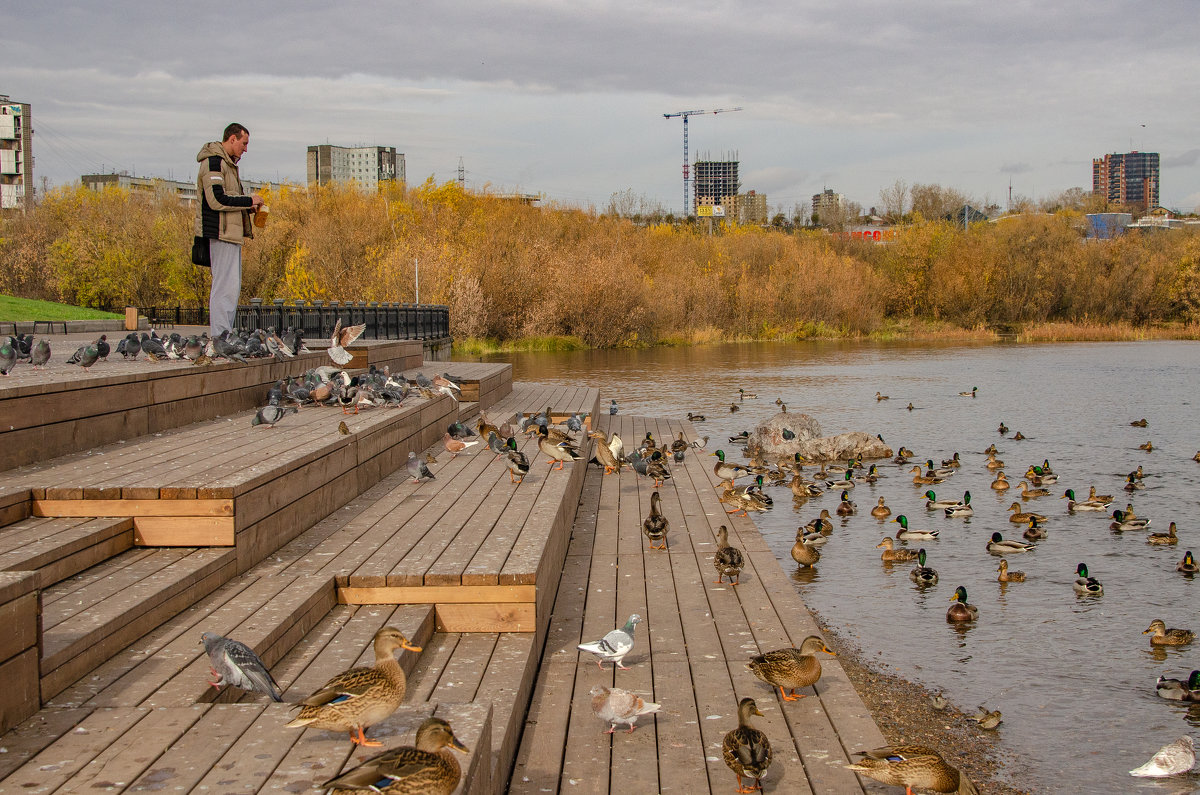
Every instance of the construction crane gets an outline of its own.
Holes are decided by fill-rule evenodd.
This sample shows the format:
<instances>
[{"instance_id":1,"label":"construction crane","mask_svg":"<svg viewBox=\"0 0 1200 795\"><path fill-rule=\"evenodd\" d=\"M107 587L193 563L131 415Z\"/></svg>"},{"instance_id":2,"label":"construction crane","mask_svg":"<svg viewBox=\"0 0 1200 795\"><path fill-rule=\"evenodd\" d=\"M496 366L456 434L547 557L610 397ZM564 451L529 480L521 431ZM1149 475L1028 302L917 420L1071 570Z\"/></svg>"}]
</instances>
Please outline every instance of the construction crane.
<instances>
[{"instance_id":1,"label":"construction crane","mask_svg":"<svg viewBox=\"0 0 1200 795\"><path fill-rule=\"evenodd\" d=\"M663 114L664 118L682 117L683 123L683 196L684 202L683 207L685 218L689 213L690 203L688 187L689 179L688 138L688 123L691 116L695 115L742 111L742 107L708 110L692 110Z\"/></svg>"}]
</instances>

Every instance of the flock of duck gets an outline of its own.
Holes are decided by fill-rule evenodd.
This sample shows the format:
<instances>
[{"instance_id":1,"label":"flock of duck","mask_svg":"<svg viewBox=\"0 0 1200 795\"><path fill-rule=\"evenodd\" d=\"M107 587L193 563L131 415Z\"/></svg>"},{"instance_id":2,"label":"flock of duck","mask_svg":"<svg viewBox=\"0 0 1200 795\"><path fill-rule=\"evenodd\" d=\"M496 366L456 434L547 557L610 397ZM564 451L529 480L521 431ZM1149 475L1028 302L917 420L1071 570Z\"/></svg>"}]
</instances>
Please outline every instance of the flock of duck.
<instances>
[{"instance_id":1,"label":"flock of duck","mask_svg":"<svg viewBox=\"0 0 1200 795\"><path fill-rule=\"evenodd\" d=\"M724 451L718 450L714 473L723 483L721 499L731 512L741 515L770 508L773 502L763 489L765 484L786 485L794 495L798 511L810 499L831 492L839 497L834 513L844 518L859 513L851 496L855 487L878 482L882 475L877 465L852 460L842 464L811 463L798 454L770 462L760 452L751 453L746 465L728 461ZM1015 538L998 531L990 533L982 551L999 558L995 576L999 583L1019 583L1027 580L1025 572L1010 569L1008 556L1032 552L1047 536L1045 526L1050 517L1025 508L1028 501L1051 496L1059 477L1048 459L1025 467L1017 496L1007 509ZM900 746L868 752L853 769L888 784L925 788L938 792L971 791L964 775L949 775L950 767L933 748ZM883 496L868 511L874 519L899 526L876 545L885 566L914 561L908 577L920 588L938 584L939 573L928 565L928 552L921 544L936 541L940 531L920 528L905 514L894 515ZM1092 512L1106 515L1113 532L1144 532L1151 545L1178 545L1177 525L1172 521L1165 532L1150 532L1151 519L1137 515L1130 502L1124 509L1111 510L1115 495L1098 493L1094 485L1082 500L1069 487L1060 495L1069 513ZM940 499L933 488L945 488L964 464L958 452L937 466L931 458L908 469L913 486L923 490L925 512L941 511L946 517L971 517L974 513L969 490L959 499ZM834 531L833 514L824 508L818 516L799 528L790 554L802 569L818 566L822 547ZM1166 776L1192 769L1191 738L1182 738L1131 774L1139 776ZM1156 691L1163 698L1200 702L1200 670L1183 679L1159 678ZM1154 619L1144 632L1153 647L1189 645L1196 637L1192 630L1170 627L1161 619ZM944 618L953 625L981 621L980 607L970 603L965 586L957 585ZM1083 598L1101 597L1105 589L1083 561L1076 566L1071 591ZM999 494L1013 488L1004 471L1006 466L993 443L984 452L993 490ZM1127 474L1123 489L1131 495L1144 488L1142 465ZM983 728L995 728L1001 721L1000 711L981 708L975 719ZM1200 570L1190 549L1175 565L1175 570L1189 577ZM902 468L920 458L903 445L892 462ZM996 431L1007 438L1024 439L1020 432L1009 437L1010 429L1002 422ZM731 444L745 443L748 433L729 438ZM1135 427L1148 427L1145 419L1129 423ZM932 779L930 771L936 767L944 773ZM959 395L976 398L977 388ZM913 758L923 759L915 773ZM876 392L877 402L890 398ZM1161 763L1163 758L1174 758L1173 764ZM737 485L742 478L750 479L748 485ZM1153 449L1148 442L1138 449Z\"/></svg>"}]
</instances>

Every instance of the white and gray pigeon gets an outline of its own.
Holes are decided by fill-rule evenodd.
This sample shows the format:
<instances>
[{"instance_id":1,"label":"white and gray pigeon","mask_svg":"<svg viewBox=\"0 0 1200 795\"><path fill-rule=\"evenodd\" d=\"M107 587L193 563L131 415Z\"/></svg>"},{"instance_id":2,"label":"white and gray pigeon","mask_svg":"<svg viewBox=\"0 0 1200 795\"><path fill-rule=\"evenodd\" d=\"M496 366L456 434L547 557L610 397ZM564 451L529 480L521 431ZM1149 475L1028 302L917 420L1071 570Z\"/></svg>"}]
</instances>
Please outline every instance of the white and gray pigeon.
<instances>
[{"instance_id":1,"label":"white and gray pigeon","mask_svg":"<svg viewBox=\"0 0 1200 795\"><path fill-rule=\"evenodd\" d=\"M1176 775L1190 771L1194 767L1196 762L1193 739L1190 735L1184 735L1175 741L1163 747L1146 763L1130 772L1130 775L1138 777L1164 777Z\"/></svg>"},{"instance_id":2,"label":"white and gray pigeon","mask_svg":"<svg viewBox=\"0 0 1200 795\"><path fill-rule=\"evenodd\" d=\"M641 716L656 713L662 708L660 704L646 701L639 696L619 688L609 688L602 685L595 685L589 692L592 698L592 710L596 717L609 724L609 729L604 733L613 734L617 724L629 725L629 734L634 731L637 719Z\"/></svg>"},{"instance_id":3,"label":"white and gray pigeon","mask_svg":"<svg viewBox=\"0 0 1200 795\"><path fill-rule=\"evenodd\" d=\"M288 414L297 412L298 408L294 406L282 406L272 403L258 409L251 423L252 426L266 425L268 427L272 427Z\"/></svg>"},{"instance_id":4,"label":"white and gray pigeon","mask_svg":"<svg viewBox=\"0 0 1200 795\"><path fill-rule=\"evenodd\" d=\"M411 451L408 453L407 468L409 473L413 478L415 483L425 479L435 479L433 474L429 469L425 462L417 458L415 452Z\"/></svg>"},{"instance_id":5,"label":"white and gray pigeon","mask_svg":"<svg viewBox=\"0 0 1200 795\"><path fill-rule=\"evenodd\" d=\"M623 658L631 651L634 645L634 627L643 620L639 614L632 614L624 626L611 631L598 641L579 644L579 649L596 655L598 667L603 668L603 662L613 662L615 667L628 670L622 663Z\"/></svg>"},{"instance_id":6,"label":"white and gray pigeon","mask_svg":"<svg viewBox=\"0 0 1200 795\"><path fill-rule=\"evenodd\" d=\"M206 631L201 638L211 662L211 670L217 681L209 683L217 688L228 685L235 686L245 690L262 693L276 702L282 702L279 688L261 660L251 649L241 642Z\"/></svg>"}]
</instances>

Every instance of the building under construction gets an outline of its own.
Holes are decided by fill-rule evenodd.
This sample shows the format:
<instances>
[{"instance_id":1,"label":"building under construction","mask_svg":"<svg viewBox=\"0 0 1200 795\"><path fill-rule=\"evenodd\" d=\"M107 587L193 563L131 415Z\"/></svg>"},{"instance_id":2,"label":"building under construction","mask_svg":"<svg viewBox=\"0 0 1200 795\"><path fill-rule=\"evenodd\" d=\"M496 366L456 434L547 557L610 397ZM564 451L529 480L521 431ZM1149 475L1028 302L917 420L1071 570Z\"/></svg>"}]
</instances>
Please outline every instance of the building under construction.
<instances>
[{"instance_id":1,"label":"building under construction","mask_svg":"<svg viewBox=\"0 0 1200 795\"><path fill-rule=\"evenodd\" d=\"M726 160L697 159L693 171L694 202L693 207L710 206L718 206L725 207L734 205L740 189L738 174L739 163L736 152L726 155Z\"/></svg>"}]
</instances>

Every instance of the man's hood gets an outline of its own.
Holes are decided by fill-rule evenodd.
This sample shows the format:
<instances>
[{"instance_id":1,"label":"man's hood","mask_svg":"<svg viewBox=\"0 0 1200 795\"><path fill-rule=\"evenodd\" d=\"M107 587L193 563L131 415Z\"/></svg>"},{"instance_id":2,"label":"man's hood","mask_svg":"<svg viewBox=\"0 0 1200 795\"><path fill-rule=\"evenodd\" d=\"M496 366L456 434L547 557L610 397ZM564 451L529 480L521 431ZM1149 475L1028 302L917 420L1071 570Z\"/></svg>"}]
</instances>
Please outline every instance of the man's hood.
<instances>
[{"instance_id":1,"label":"man's hood","mask_svg":"<svg viewBox=\"0 0 1200 795\"><path fill-rule=\"evenodd\" d=\"M205 144L198 153L196 157L197 162L202 162L206 159L215 155L219 156L231 165L236 165L225 150L221 143L216 141Z\"/></svg>"}]
</instances>

